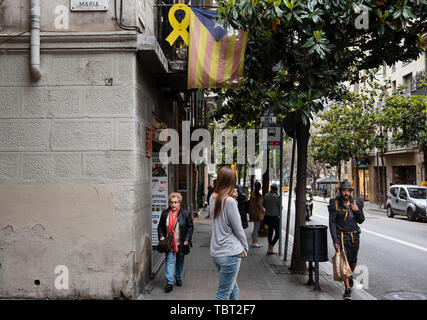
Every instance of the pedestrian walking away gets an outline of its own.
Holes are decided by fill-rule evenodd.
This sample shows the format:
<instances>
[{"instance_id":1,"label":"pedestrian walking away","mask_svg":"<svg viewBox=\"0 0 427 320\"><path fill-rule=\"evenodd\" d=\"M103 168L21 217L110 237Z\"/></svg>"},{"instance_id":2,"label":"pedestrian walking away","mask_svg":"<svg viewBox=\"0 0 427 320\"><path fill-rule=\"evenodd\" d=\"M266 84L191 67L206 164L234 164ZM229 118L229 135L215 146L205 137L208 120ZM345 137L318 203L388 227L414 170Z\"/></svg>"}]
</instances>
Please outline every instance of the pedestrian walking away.
<instances>
[{"instance_id":1,"label":"pedestrian walking away","mask_svg":"<svg viewBox=\"0 0 427 320\"><path fill-rule=\"evenodd\" d=\"M268 247L267 254L278 254L274 251L274 247L277 242L279 238L280 218L280 197L278 193L278 188L276 184L272 184L269 192L265 196L263 200L263 206L265 209L264 223L268 226L268 241L269 245ZM272 237L274 232L274 238Z\"/></svg>"},{"instance_id":2,"label":"pedestrian walking away","mask_svg":"<svg viewBox=\"0 0 427 320\"><path fill-rule=\"evenodd\" d=\"M248 224L247 213L245 209L245 204L247 200L247 195L244 193L243 188L241 185L236 185L237 195L238 193L237 198L238 208L241 218L242 226L244 229L248 228Z\"/></svg>"},{"instance_id":3,"label":"pedestrian walking away","mask_svg":"<svg viewBox=\"0 0 427 320\"><path fill-rule=\"evenodd\" d=\"M247 257L248 247L246 236L242 225L237 203L236 175L234 170L230 167L226 166L219 170L215 188L210 200L210 208L212 232L211 236L210 253L216 268L219 272L219 281L216 296L216 300L238 300L239 290L237 283L237 277L240 269L241 259Z\"/></svg>"},{"instance_id":4,"label":"pedestrian walking away","mask_svg":"<svg viewBox=\"0 0 427 320\"><path fill-rule=\"evenodd\" d=\"M158 236L159 240L163 240L168 235L173 234L173 249L169 252L165 252L165 273L166 283L165 292L169 292L173 290L174 268L175 270L175 282L176 286L182 286L182 279L184 264L184 258L190 251L190 245L192 245L192 236L194 229L192 214L187 210L181 208L182 197L180 193L173 193L169 195L169 202L170 206L162 212L159 223L158 230Z\"/></svg>"},{"instance_id":5,"label":"pedestrian walking away","mask_svg":"<svg viewBox=\"0 0 427 320\"><path fill-rule=\"evenodd\" d=\"M340 194L329 201L328 209L329 213L329 227L334 246L336 251L344 250L352 271L354 271L356 267L360 241L359 239L361 230L358 224L362 224L365 219L363 211L363 200L358 198L353 199L351 195L353 189L351 185L347 180L343 180L340 184L339 190ZM353 287L353 279L352 276L344 281L345 289L343 297L345 299L351 299L351 287Z\"/></svg>"},{"instance_id":6,"label":"pedestrian walking away","mask_svg":"<svg viewBox=\"0 0 427 320\"><path fill-rule=\"evenodd\" d=\"M258 234L260 227L261 221L264 221L264 216L265 210L263 206L263 197L260 192L261 188L261 182L255 182L254 188L254 192L252 193L249 205L249 215L250 219L254 224L252 235L252 247L261 248L262 244L258 242Z\"/></svg>"},{"instance_id":7,"label":"pedestrian walking away","mask_svg":"<svg viewBox=\"0 0 427 320\"><path fill-rule=\"evenodd\" d=\"M323 199L326 200L328 192L327 193L327 189L325 185L322 186L322 191Z\"/></svg>"},{"instance_id":8,"label":"pedestrian walking away","mask_svg":"<svg viewBox=\"0 0 427 320\"><path fill-rule=\"evenodd\" d=\"M210 198L212 194L214 189L215 189L216 181L216 179L213 180L213 184L212 188L210 185L208 188L207 201L209 207L210 202ZM208 214L206 218L210 218L210 211L208 207Z\"/></svg>"}]
</instances>

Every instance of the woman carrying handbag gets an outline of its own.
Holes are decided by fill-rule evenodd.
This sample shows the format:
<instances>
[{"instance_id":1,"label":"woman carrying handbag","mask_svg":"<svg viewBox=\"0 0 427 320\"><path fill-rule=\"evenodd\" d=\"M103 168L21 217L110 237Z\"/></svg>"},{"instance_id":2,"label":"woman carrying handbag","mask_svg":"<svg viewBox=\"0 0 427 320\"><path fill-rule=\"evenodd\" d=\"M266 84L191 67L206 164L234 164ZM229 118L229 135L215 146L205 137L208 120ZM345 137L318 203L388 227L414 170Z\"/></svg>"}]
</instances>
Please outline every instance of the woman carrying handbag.
<instances>
[{"instance_id":1,"label":"woman carrying handbag","mask_svg":"<svg viewBox=\"0 0 427 320\"><path fill-rule=\"evenodd\" d=\"M163 211L160 218L158 229L158 235L160 242L164 242L168 237L172 236L172 245L170 251L165 252L165 276L167 283L165 288L165 292L169 292L173 290L174 268L175 270L175 284L178 286L182 286L182 276L184 264L184 256L189 253L192 236L194 228L192 216L190 212L182 208L181 207L182 197L180 193L171 193L169 199L170 207ZM168 246L162 246L163 248Z\"/></svg>"}]
</instances>

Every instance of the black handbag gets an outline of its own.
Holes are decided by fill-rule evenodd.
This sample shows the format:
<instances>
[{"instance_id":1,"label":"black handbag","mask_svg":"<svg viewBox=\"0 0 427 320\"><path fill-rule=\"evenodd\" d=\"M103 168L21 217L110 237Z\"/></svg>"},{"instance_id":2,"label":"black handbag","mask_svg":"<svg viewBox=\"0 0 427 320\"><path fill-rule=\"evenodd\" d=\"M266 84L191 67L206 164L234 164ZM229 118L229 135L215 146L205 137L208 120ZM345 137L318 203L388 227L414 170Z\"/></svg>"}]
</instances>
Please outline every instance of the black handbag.
<instances>
[{"instance_id":1,"label":"black handbag","mask_svg":"<svg viewBox=\"0 0 427 320\"><path fill-rule=\"evenodd\" d=\"M174 232L169 235L166 236L165 239L159 241L158 245L157 246L157 250L161 253L166 253L172 251L173 247L173 237L178 220L178 216L175 224L174 231Z\"/></svg>"}]
</instances>

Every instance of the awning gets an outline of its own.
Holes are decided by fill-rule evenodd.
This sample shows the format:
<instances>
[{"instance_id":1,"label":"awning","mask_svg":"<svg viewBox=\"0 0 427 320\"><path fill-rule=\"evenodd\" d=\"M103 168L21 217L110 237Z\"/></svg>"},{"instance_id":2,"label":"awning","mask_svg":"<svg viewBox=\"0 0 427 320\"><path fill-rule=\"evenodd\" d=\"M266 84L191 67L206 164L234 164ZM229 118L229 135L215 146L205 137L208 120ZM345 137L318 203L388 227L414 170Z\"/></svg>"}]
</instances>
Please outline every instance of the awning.
<instances>
[{"instance_id":1,"label":"awning","mask_svg":"<svg viewBox=\"0 0 427 320\"><path fill-rule=\"evenodd\" d=\"M321 184L338 184L338 179L334 177L330 176L326 176L328 177L321 178L316 180L316 183Z\"/></svg>"}]
</instances>

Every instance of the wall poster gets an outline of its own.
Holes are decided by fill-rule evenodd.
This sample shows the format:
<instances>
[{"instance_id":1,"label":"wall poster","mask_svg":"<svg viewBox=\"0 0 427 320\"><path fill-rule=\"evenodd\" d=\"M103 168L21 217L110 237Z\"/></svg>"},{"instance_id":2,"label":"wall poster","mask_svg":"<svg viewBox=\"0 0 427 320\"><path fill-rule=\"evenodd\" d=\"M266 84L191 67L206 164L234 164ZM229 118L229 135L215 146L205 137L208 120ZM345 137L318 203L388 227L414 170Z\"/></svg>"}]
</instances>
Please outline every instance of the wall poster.
<instances>
[{"instance_id":1,"label":"wall poster","mask_svg":"<svg viewBox=\"0 0 427 320\"><path fill-rule=\"evenodd\" d=\"M160 220L161 212L168 207L168 167L162 164L159 159L159 153L154 153L153 151L152 156L152 244L153 246L158 244L157 228Z\"/></svg>"}]
</instances>

